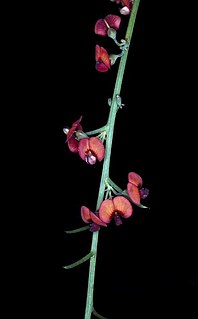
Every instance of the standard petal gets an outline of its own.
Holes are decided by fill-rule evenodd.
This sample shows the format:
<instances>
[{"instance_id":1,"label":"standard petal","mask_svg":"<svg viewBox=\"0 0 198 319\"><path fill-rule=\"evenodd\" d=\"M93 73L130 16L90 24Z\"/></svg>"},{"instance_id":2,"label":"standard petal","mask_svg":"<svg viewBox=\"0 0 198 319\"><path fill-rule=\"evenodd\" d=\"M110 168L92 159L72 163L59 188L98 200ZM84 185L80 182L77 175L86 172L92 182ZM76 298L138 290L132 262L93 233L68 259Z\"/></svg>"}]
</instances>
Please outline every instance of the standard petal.
<instances>
[{"instance_id":1,"label":"standard petal","mask_svg":"<svg viewBox=\"0 0 198 319\"><path fill-rule=\"evenodd\" d=\"M131 204L128 199L122 196L115 196L117 197L113 198L114 210L120 214L123 218L128 218L132 215L133 209Z\"/></svg>"},{"instance_id":2,"label":"standard petal","mask_svg":"<svg viewBox=\"0 0 198 319\"><path fill-rule=\"evenodd\" d=\"M106 16L105 19L109 26L114 29L116 30L119 29L120 24L121 22L121 18L119 16L110 14Z\"/></svg>"},{"instance_id":3,"label":"standard petal","mask_svg":"<svg viewBox=\"0 0 198 319\"><path fill-rule=\"evenodd\" d=\"M141 187L143 183L143 182L142 178L138 174L134 172L130 172L128 175L128 181L138 187Z\"/></svg>"},{"instance_id":4,"label":"standard petal","mask_svg":"<svg viewBox=\"0 0 198 319\"><path fill-rule=\"evenodd\" d=\"M79 142L72 136L68 141L68 146L71 152L77 153L78 152L78 148Z\"/></svg>"},{"instance_id":5,"label":"standard petal","mask_svg":"<svg viewBox=\"0 0 198 319\"><path fill-rule=\"evenodd\" d=\"M129 183L128 182L127 187L128 194L133 203L134 203L138 205L140 205L140 193L138 187L131 183Z\"/></svg>"},{"instance_id":6,"label":"standard petal","mask_svg":"<svg viewBox=\"0 0 198 319\"><path fill-rule=\"evenodd\" d=\"M90 149L96 156L99 161L102 161L104 157L105 150L104 146L102 142L99 138L95 137L91 137L89 140Z\"/></svg>"},{"instance_id":7,"label":"standard petal","mask_svg":"<svg viewBox=\"0 0 198 319\"><path fill-rule=\"evenodd\" d=\"M86 155L88 152L90 148L89 145L89 138L84 138L80 140L78 146L78 152L80 157L84 160L85 160Z\"/></svg>"},{"instance_id":8,"label":"standard petal","mask_svg":"<svg viewBox=\"0 0 198 319\"><path fill-rule=\"evenodd\" d=\"M97 215L91 212L90 211L90 216L92 221L96 224L102 226L107 227L107 224L102 221Z\"/></svg>"},{"instance_id":9,"label":"standard petal","mask_svg":"<svg viewBox=\"0 0 198 319\"><path fill-rule=\"evenodd\" d=\"M106 36L107 36L107 30L108 28L104 20L105 19L99 19L96 23L95 25L94 32L99 35Z\"/></svg>"},{"instance_id":10,"label":"standard petal","mask_svg":"<svg viewBox=\"0 0 198 319\"><path fill-rule=\"evenodd\" d=\"M85 223L90 223L91 221L90 212L89 208L85 207L87 206L82 206L81 209L81 217Z\"/></svg>"},{"instance_id":11,"label":"standard petal","mask_svg":"<svg viewBox=\"0 0 198 319\"><path fill-rule=\"evenodd\" d=\"M106 50L107 49L105 49L102 47L100 47L100 62L103 62L109 69L111 66L110 59L108 54Z\"/></svg>"},{"instance_id":12,"label":"standard petal","mask_svg":"<svg viewBox=\"0 0 198 319\"><path fill-rule=\"evenodd\" d=\"M99 45L96 45L95 48L95 58L96 62L98 62L100 58L101 52L100 54L101 49Z\"/></svg>"},{"instance_id":13,"label":"standard petal","mask_svg":"<svg viewBox=\"0 0 198 319\"><path fill-rule=\"evenodd\" d=\"M100 206L99 211L99 218L105 223L110 223L111 219L113 218L114 212L114 205L112 199L107 199L103 201Z\"/></svg>"}]
</instances>

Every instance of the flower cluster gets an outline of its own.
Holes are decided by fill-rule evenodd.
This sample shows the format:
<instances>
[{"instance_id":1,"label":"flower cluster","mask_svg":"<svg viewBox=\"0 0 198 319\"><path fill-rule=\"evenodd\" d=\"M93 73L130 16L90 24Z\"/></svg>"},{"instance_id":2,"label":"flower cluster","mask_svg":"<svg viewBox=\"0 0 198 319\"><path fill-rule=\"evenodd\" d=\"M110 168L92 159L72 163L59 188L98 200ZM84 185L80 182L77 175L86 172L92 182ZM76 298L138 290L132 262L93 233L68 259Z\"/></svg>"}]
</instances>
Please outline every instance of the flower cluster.
<instances>
[{"instance_id":1,"label":"flower cluster","mask_svg":"<svg viewBox=\"0 0 198 319\"><path fill-rule=\"evenodd\" d=\"M133 215L134 207L143 208L149 208L141 203L149 194L149 190L143 187L143 181L141 176L133 171L128 173L128 179L123 190L110 179L109 174L112 142L116 115L119 109L122 109L123 104L120 94L126 62L128 49L130 45L130 40L132 36L135 19L140 0L109 0L117 5L120 14L125 16L130 14L128 25L124 39L117 40L117 33L121 24L121 17L115 14L108 14L96 21L94 28L94 33L101 37L107 37L114 41L113 45L118 50L120 54L109 54L105 48L97 43L95 46L95 69L100 72L104 73L111 69L112 65L121 57L114 88L112 98L108 98L108 104L110 108L109 115L106 124L101 128L90 131L84 131L81 124L82 116L69 127L65 127L63 131L66 135L66 142L70 151L78 154L81 159L93 167L96 162L100 162L104 159L98 196L97 203L95 211L84 205L81 206L80 211L81 219L86 225L77 229L66 231L66 233L77 233L89 229L92 233L92 242L90 251L85 256L69 265L62 267L65 269L71 269L83 263L89 259L90 261L85 312L84 318L91 319L92 315L101 318L105 318L96 311L94 305L93 298L97 250L98 238L98 232L102 227L106 228L113 220L116 226L122 225L124 219L128 219Z\"/></svg>"},{"instance_id":2,"label":"flower cluster","mask_svg":"<svg viewBox=\"0 0 198 319\"><path fill-rule=\"evenodd\" d=\"M133 208L132 203L136 205L141 207L140 199L145 199L148 195L150 191L146 188L142 188L143 181L139 174L131 171L128 175L128 179L127 190L121 191L119 195L118 193L114 196L110 193L108 193L110 197L102 201L98 210L94 213L90 211L90 209L85 206L81 206L81 216L84 222L89 224L89 230L93 232L99 230L101 226L106 227L111 221L113 218L116 225L117 226L122 224L122 218L127 218L131 217L133 212ZM108 183L108 190L112 189L115 195L116 191Z\"/></svg>"},{"instance_id":3,"label":"flower cluster","mask_svg":"<svg viewBox=\"0 0 198 319\"><path fill-rule=\"evenodd\" d=\"M128 44L126 40L122 39L119 43L116 38L117 34L117 30L119 29L121 21L121 18L117 15L112 14L108 14L105 18L98 19L95 25L94 30L95 34L102 36L107 36L112 39L113 39L117 46L121 49L121 53L119 54L108 54L107 50L103 47L97 44L95 48L95 52L96 70L100 72L104 72L108 71L111 67L116 62L117 58L121 57L128 48ZM124 15L128 15L132 9L132 2L129 0L125 0L121 1L115 0L117 4L121 3L122 7L119 12Z\"/></svg>"},{"instance_id":4,"label":"flower cluster","mask_svg":"<svg viewBox=\"0 0 198 319\"><path fill-rule=\"evenodd\" d=\"M103 143L100 138L96 137L88 137L86 133L83 132L83 129L80 123L82 119L82 115L78 120L74 122L70 128L64 127L63 131L67 136L67 137L66 141L71 152L78 153L82 160L83 160L87 163L92 165L96 163L97 160L102 161L104 157L105 151Z\"/></svg>"}]
</instances>

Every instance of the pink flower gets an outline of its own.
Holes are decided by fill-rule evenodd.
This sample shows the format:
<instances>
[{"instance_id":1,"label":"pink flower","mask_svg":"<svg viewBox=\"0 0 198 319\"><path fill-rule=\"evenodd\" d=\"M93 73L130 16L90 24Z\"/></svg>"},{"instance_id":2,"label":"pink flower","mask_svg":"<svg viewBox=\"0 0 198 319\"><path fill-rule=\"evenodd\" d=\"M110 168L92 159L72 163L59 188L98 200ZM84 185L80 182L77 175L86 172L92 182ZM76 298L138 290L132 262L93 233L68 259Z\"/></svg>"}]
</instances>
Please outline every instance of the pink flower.
<instances>
[{"instance_id":1,"label":"pink flower","mask_svg":"<svg viewBox=\"0 0 198 319\"><path fill-rule=\"evenodd\" d=\"M71 152L73 152L77 153L78 151L78 146L79 142L76 138L75 135L76 131L81 130L82 130L82 127L80 123L82 119L82 115L78 120L73 123L71 128L69 129L64 129L65 134L67 134L67 137L66 141Z\"/></svg>"},{"instance_id":2,"label":"pink flower","mask_svg":"<svg viewBox=\"0 0 198 319\"><path fill-rule=\"evenodd\" d=\"M122 221L120 217L127 218L128 218L132 215L133 209L131 204L129 200L122 196L117 196L112 199L107 199L102 202L99 209L99 218L104 222L108 224L112 219L113 217L116 224L117 225L123 224L122 223Z\"/></svg>"},{"instance_id":3,"label":"pink flower","mask_svg":"<svg viewBox=\"0 0 198 319\"><path fill-rule=\"evenodd\" d=\"M105 152L105 150L104 146L102 142L99 138L95 137L91 137L89 138L84 138L79 141L78 148L78 152L80 157L89 164L93 165L94 164L96 163L96 160L101 161L103 160Z\"/></svg>"},{"instance_id":4,"label":"pink flower","mask_svg":"<svg viewBox=\"0 0 198 319\"><path fill-rule=\"evenodd\" d=\"M108 71L109 68L110 70L111 64L110 59L108 54L106 50L98 45L96 45L95 50L96 70L100 72L104 72Z\"/></svg>"},{"instance_id":5,"label":"pink flower","mask_svg":"<svg viewBox=\"0 0 198 319\"><path fill-rule=\"evenodd\" d=\"M110 14L106 16L105 19L100 19L96 22L94 30L95 33L99 35L106 36L108 35L108 31L109 29L113 29L115 30L119 29L120 24L121 20L121 18L119 16Z\"/></svg>"},{"instance_id":6,"label":"pink flower","mask_svg":"<svg viewBox=\"0 0 198 319\"><path fill-rule=\"evenodd\" d=\"M81 209L81 216L83 220L85 223L90 224L90 231L95 232L93 231L97 231L100 229L100 225L101 226L107 227L107 224L102 221L98 216L98 214L95 214L89 210L90 209L85 206L82 206Z\"/></svg>"},{"instance_id":7,"label":"pink flower","mask_svg":"<svg viewBox=\"0 0 198 319\"><path fill-rule=\"evenodd\" d=\"M148 196L149 192L150 191L146 188L142 188L143 181L141 177L136 173L134 172L130 172L128 175L128 181L127 188L128 194L133 203L134 203L137 205L141 205L140 200L145 198Z\"/></svg>"}]
</instances>

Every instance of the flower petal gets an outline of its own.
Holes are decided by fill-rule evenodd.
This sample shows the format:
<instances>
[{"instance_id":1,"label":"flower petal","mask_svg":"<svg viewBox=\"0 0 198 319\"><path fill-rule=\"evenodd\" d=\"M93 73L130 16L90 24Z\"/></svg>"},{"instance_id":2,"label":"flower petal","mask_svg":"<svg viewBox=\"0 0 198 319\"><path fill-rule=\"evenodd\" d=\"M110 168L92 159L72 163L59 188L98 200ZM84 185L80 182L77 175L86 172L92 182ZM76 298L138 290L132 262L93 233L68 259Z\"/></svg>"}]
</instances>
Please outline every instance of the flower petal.
<instances>
[{"instance_id":1,"label":"flower petal","mask_svg":"<svg viewBox=\"0 0 198 319\"><path fill-rule=\"evenodd\" d=\"M109 69L105 64L101 63L99 63L97 62L95 67L97 71L101 72L105 72L109 70Z\"/></svg>"},{"instance_id":2,"label":"flower petal","mask_svg":"<svg viewBox=\"0 0 198 319\"><path fill-rule=\"evenodd\" d=\"M139 190L137 186L131 183L129 183L128 182L127 187L128 194L133 203L138 204L136 205L140 205L140 194Z\"/></svg>"},{"instance_id":3,"label":"flower petal","mask_svg":"<svg viewBox=\"0 0 198 319\"><path fill-rule=\"evenodd\" d=\"M131 0L121 0L122 5L125 6L127 6L130 10L132 8L132 4Z\"/></svg>"},{"instance_id":4,"label":"flower petal","mask_svg":"<svg viewBox=\"0 0 198 319\"><path fill-rule=\"evenodd\" d=\"M72 124L72 128L73 126L77 128L78 126L79 124L80 126L80 127L82 126L78 123L80 123L82 119L82 116L80 116L80 118ZM79 127L78 129L80 129ZM82 129L83 128L81 128L81 129Z\"/></svg>"},{"instance_id":5,"label":"flower petal","mask_svg":"<svg viewBox=\"0 0 198 319\"><path fill-rule=\"evenodd\" d=\"M113 198L114 210L120 214L123 218L128 218L132 215L133 209L131 204L129 200L126 198L122 196L115 196L117 197Z\"/></svg>"},{"instance_id":6,"label":"flower petal","mask_svg":"<svg viewBox=\"0 0 198 319\"><path fill-rule=\"evenodd\" d=\"M138 187L141 187L143 183L143 182L142 178L138 174L134 172L130 172L128 175L128 181Z\"/></svg>"},{"instance_id":7,"label":"flower petal","mask_svg":"<svg viewBox=\"0 0 198 319\"><path fill-rule=\"evenodd\" d=\"M102 161L104 157L105 150L104 146L102 142L99 138L95 137L91 137L89 140L90 149L96 156L99 161Z\"/></svg>"},{"instance_id":8,"label":"flower petal","mask_svg":"<svg viewBox=\"0 0 198 319\"><path fill-rule=\"evenodd\" d=\"M90 223L91 221L90 211L89 208L85 207L87 206L82 206L81 209L81 217L85 223Z\"/></svg>"},{"instance_id":9,"label":"flower petal","mask_svg":"<svg viewBox=\"0 0 198 319\"><path fill-rule=\"evenodd\" d=\"M84 160L85 160L86 156L86 155L88 152L90 148L89 143L89 138L84 138L80 140L78 146L78 152L80 157Z\"/></svg>"},{"instance_id":10,"label":"flower petal","mask_svg":"<svg viewBox=\"0 0 198 319\"><path fill-rule=\"evenodd\" d=\"M111 65L109 56L105 48L101 47L100 48L100 62L103 62L109 69Z\"/></svg>"},{"instance_id":11,"label":"flower petal","mask_svg":"<svg viewBox=\"0 0 198 319\"><path fill-rule=\"evenodd\" d=\"M95 47L95 58L96 62L98 62L100 58L101 53L100 55L100 53L101 49L100 51L100 47L101 46L97 45Z\"/></svg>"},{"instance_id":12,"label":"flower petal","mask_svg":"<svg viewBox=\"0 0 198 319\"><path fill-rule=\"evenodd\" d=\"M107 36L107 30L108 28L104 20L105 19L99 19L96 23L95 25L94 32L99 35L106 36Z\"/></svg>"},{"instance_id":13,"label":"flower petal","mask_svg":"<svg viewBox=\"0 0 198 319\"><path fill-rule=\"evenodd\" d=\"M99 211L99 218L105 223L110 223L111 219L113 218L114 212L114 207L112 199L107 199L103 201L100 206Z\"/></svg>"},{"instance_id":14,"label":"flower petal","mask_svg":"<svg viewBox=\"0 0 198 319\"><path fill-rule=\"evenodd\" d=\"M91 219L93 222L94 223L101 226L107 227L107 224L102 221L97 215L91 212L90 211L90 215Z\"/></svg>"},{"instance_id":15,"label":"flower petal","mask_svg":"<svg viewBox=\"0 0 198 319\"><path fill-rule=\"evenodd\" d=\"M105 19L109 26L114 29L116 30L119 29L120 24L121 22L121 18L119 16L110 14L106 16Z\"/></svg>"},{"instance_id":16,"label":"flower petal","mask_svg":"<svg viewBox=\"0 0 198 319\"><path fill-rule=\"evenodd\" d=\"M67 134L67 137L66 142L70 141L69 140L73 135L76 130L76 127L72 126L69 130Z\"/></svg>"},{"instance_id":17,"label":"flower petal","mask_svg":"<svg viewBox=\"0 0 198 319\"><path fill-rule=\"evenodd\" d=\"M125 15L129 15L130 13L130 9L126 6L122 7L120 10L120 14Z\"/></svg>"},{"instance_id":18,"label":"flower petal","mask_svg":"<svg viewBox=\"0 0 198 319\"><path fill-rule=\"evenodd\" d=\"M68 141L68 146L71 152L77 153L78 151L78 146L79 142L72 136Z\"/></svg>"},{"instance_id":19,"label":"flower petal","mask_svg":"<svg viewBox=\"0 0 198 319\"><path fill-rule=\"evenodd\" d=\"M80 116L80 118L72 124L72 126L68 132L67 135L67 141L69 140L72 135L73 135L76 130L82 130L82 126L78 123L80 123L82 119L82 116Z\"/></svg>"}]
</instances>

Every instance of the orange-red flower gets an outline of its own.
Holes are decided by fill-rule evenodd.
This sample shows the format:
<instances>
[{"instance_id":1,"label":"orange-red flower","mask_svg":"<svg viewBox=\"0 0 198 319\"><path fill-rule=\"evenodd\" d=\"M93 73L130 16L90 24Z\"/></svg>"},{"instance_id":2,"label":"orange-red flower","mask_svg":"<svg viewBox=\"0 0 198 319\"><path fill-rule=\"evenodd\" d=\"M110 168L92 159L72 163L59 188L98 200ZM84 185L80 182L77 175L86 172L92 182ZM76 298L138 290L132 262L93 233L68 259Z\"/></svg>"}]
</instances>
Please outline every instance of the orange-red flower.
<instances>
[{"instance_id":1,"label":"orange-red flower","mask_svg":"<svg viewBox=\"0 0 198 319\"><path fill-rule=\"evenodd\" d=\"M108 225L102 221L98 216L98 215L90 211L90 209L85 206L82 206L81 209L81 216L83 220L85 223L90 224L90 231L95 232L93 231L97 231L101 228L99 227L102 226L106 227Z\"/></svg>"},{"instance_id":2,"label":"orange-red flower","mask_svg":"<svg viewBox=\"0 0 198 319\"><path fill-rule=\"evenodd\" d=\"M94 164L96 163L96 160L101 161L103 160L105 152L105 150L104 146L102 142L99 138L95 137L91 137L89 138L84 138L79 141L78 148L78 152L80 157L89 164L93 165Z\"/></svg>"},{"instance_id":3,"label":"orange-red flower","mask_svg":"<svg viewBox=\"0 0 198 319\"><path fill-rule=\"evenodd\" d=\"M143 199L147 197L149 193L149 190L146 188L142 188L143 181L141 177L137 173L133 172L130 172L128 175L128 181L127 188L128 194L133 203L134 203L137 205L141 205L140 201L142 197Z\"/></svg>"},{"instance_id":4,"label":"orange-red flower","mask_svg":"<svg viewBox=\"0 0 198 319\"><path fill-rule=\"evenodd\" d=\"M96 45L95 50L96 70L100 72L105 72L109 70L111 66L111 64L109 56L105 48L98 46L100 45Z\"/></svg>"},{"instance_id":5,"label":"orange-red flower","mask_svg":"<svg viewBox=\"0 0 198 319\"><path fill-rule=\"evenodd\" d=\"M110 14L103 19L100 19L96 22L94 30L95 33L99 35L106 36L108 35L108 30L111 28L115 30L118 30L120 25L121 19L119 16Z\"/></svg>"},{"instance_id":6,"label":"orange-red flower","mask_svg":"<svg viewBox=\"0 0 198 319\"><path fill-rule=\"evenodd\" d=\"M66 141L71 152L73 152L77 153L78 151L78 146L79 142L76 138L75 135L76 131L81 130L82 130L82 127L80 123L82 119L82 116L80 116L80 118L76 121L73 123L71 128L66 130L65 128L65 131L67 135L67 137Z\"/></svg>"},{"instance_id":7,"label":"orange-red flower","mask_svg":"<svg viewBox=\"0 0 198 319\"><path fill-rule=\"evenodd\" d=\"M112 199L107 199L102 202L99 209L99 218L104 222L108 224L114 218L116 225L118 225L122 224L122 222L121 217L125 218L129 218L132 214L133 210L132 206L129 200L126 198L122 196L117 196Z\"/></svg>"}]
</instances>

